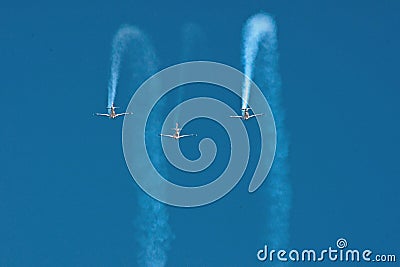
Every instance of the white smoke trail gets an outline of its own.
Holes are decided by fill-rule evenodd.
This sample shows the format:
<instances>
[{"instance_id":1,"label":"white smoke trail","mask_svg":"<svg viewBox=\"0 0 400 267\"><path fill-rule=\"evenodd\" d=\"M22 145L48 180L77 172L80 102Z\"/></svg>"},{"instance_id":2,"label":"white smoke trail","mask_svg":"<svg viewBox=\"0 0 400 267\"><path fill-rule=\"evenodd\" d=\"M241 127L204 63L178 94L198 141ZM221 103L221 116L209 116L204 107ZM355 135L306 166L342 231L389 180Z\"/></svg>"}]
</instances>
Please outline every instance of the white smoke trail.
<instances>
[{"instance_id":1,"label":"white smoke trail","mask_svg":"<svg viewBox=\"0 0 400 267\"><path fill-rule=\"evenodd\" d=\"M289 239L289 215L291 204L291 186L288 173L288 162L287 158L288 154L289 141L285 131L284 118L284 110L281 104L281 83L278 68L277 36L275 23L272 17L263 13L252 16L247 22L244 32L245 52L244 59L246 63L245 70L249 78L253 73L254 65L258 65L255 75L255 80L262 90L267 99L273 113L276 125L277 137L277 144L274 162L268 177L266 186L268 202L267 233L267 245L278 249L288 245ZM247 97L244 104L247 102L249 92L245 91L244 97Z\"/></svg>"},{"instance_id":2,"label":"white smoke trail","mask_svg":"<svg viewBox=\"0 0 400 267\"><path fill-rule=\"evenodd\" d=\"M245 25L243 33L244 37L243 59L244 69L245 75L250 79L252 79L254 62L258 52L259 48L260 41L266 36L275 34L275 24L272 18L268 16L262 14L258 14L250 18ZM242 109L247 107L250 95L250 84L248 79L243 82L242 97Z\"/></svg>"},{"instance_id":3,"label":"white smoke trail","mask_svg":"<svg viewBox=\"0 0 400 267\"><path fill-rule=\"evenodd\" d=\"M180 61L183 62L194 61L199 60L203 60L202 55L199 51L204 51L207 46L205 42L205 34L202 28L198 24L192 23L186 23L181 30L181 40L182 46L181 53L180 57L181 57ZM184 100L185 94L181 88L176 97L179 104ZM174 121L179 122L180 116L180 112L175 113Z\"/></svg>"},{"instance_id":4,"label":"white smoke trail","mask_svg":"<svg viewBox=\"0 0 400 267\"><path fill-rule=\"evenodd\" d=\"M135 219L136 233L136 240L139 246L138 253L138 266L153 266L157 267L165 266L167 261L167 255L173 235L168 222L169 219L168 212L165 205L153 199L139 189L138 194L138 212ZM113 50L111 76L109 91L109 105L112 103L115 96L115 89L117 85L119 72L119 68L122 53L126 50L128 43L131 42L130 48L134 49L134 53L129 53L136 57L131 62L135 70L134 76L142 82L154 74L157 70L158 61L151 43L143 32L139 29L132 26L126 25L121 27L115 36L113 43ZM162 152L161 148L157 149L156 145L151 143L149 139L152 152L157 166L164 167L161 163ZM157 136L157 133L151 131L150 136ZM156 115L155 120L161 120L160 116ZM147 92L150 94L158 92Z\"/></svg>"},{"instance_id":5,"label":"white smoke trail","mask_svg":"<svg viewBox=\"0 0 400 267\"><path fill-rule=\"evenodd\" d=\"M138 199L139 205L139 210L136 221L137 225L137 238L140 249L138 256L138 266L148 266L161 267L166 266L167 260L167 253L170 248L171 241L174 237L169 224L169 214L164 204L150 197L142 191L139 191ZM152 152L154 164L160 169L165 169L161 159L162 149L150 141L152 138L146 139L146 143L150 143L148 149ZM158 135L154 130L150 130L147 135L152 137ZM160 118L157 116L153 122L161 124Z\"/></svg>"},{"instance_id":6,"label":"white smoke trail","mask_svg":"<svg viewBox=\"0 0 400 267\"><path fill-rule=\"evenodd\" d=\"M138 242L140 246L140 250L138 254L138 266L150 266L161 267L166 265L167 259L167 252L170 247L170 243L172 235L168 221L168 212L163 204L147 196L144 192L140 192L139 201L139 213L136 221L137 225Z\"/></svg>"},{"instance_id":7,"label":"white smoke trail","mask_svg":"<svg viewBox=\"0 0 400 267\"><path fill-rule=\"evenodd\" d=\"M111 74L108 86L108 108L113 104L115 99L117 86L118 84L121 61L122 55L125 51L130 41L141 37L140 30L132 26L127 25L123 25L116 33L113 39L112 45L111 64Z\"/></svg>"}]
</instances>

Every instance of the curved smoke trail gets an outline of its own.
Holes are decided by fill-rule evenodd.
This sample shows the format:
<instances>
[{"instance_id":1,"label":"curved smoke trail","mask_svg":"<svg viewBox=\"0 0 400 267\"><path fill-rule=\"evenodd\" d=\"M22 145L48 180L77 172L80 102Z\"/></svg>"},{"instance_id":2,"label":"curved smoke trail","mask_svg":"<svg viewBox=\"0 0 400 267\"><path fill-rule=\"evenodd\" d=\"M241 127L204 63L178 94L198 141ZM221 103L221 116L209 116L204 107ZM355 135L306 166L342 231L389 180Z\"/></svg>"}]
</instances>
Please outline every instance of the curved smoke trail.
<instances>
[{"instance_id":1,"label":"curved smoke trail","mask_svg":"<svg viewBox=\"0 0 400 267\"><path fill-rule=\"evenodd\" d=\"M288 174L288 164L287 159L289 142L286 133L284 123L284 111L281 102L281 86L280 77L278 71L278 62L277 41L276 26L273 18L266 14L262 13L252 16L247 22L244 32L244 53L245 71L249 78L253 73L255 62L261 67L254 69L257 71L255 81L262 88L263 92L267 99L274 115L277 133L277 144L274 162L270 172L270 177L267 181L267 191L268 205L267 239L268 245L278 248L288 245L289 239L289 215L291 203L291 186ZM244 94L244 104L247 104L249 95L248 88L245 87Z\"/></svg>"},{"instance_id":2,"label":"curved smoke trail","mask_svg":"<svg viewBox=\"0 0 400 267\"><path fill-rule=\"evenodd\" d=\"M142 191L138 191L138 200L139 210L135 221L136 231L136 239L140 248L138 254L138 266L165 266L167 261L167 252L170 247L170 242L173 237L168 221L169 217L168 212L165 205L153 199ZM150 42L142 31L133 26L125 25L120 28L114 38L113 45L111 76L109 87L109 105L113 103L119 75L119 70L122 54L126 49L129 42L134 41L130 45L135 51L134 55L137 56L131 62L136 70L135 76L139 79L146 79L156 72L158 63L154 50ZM155 161L160 168L165 168L161 163L162 149L157 149L156 145L149 140L151 146L155 146L152 150ZM151 132L149 136L156 136L156 132ZM157 113L155 120L161 120ZM158 92L148 92L149 94Z\"/></svg>"},{"instance_id":3,"label":"curved smoke trail","mask_svg":"<svg viewBox=\"0 0 400 267\"><path fill-rule=\"evenodd\" d=\"M245 25L243 34L244 36L244 46L243 55L244 73L249 79L253 79L253 70L254 62L256 58L259 48L260 41L262 41L266 36L270 36L275 34L275 24L272 18L266 15L259 14L250 18ZM248 79L243 82L242 97L242 109L247 107L250 95L250 84Z\"/></svg>"},{"instance_id":4,"label":"curved smoke trail","mask_svg":"<svg viewBox=\"0 0 400 267\"><path fill-rule=\"evenodd\" d=\"M124 53L130 41L141 37L141 32L137 28L128 25L124 25L118 30L113 39L112 45L111 64L111 74L108 86L108 108L114 103L119 77L120 67L122 54Z\"/></svg>"}]
</instances>

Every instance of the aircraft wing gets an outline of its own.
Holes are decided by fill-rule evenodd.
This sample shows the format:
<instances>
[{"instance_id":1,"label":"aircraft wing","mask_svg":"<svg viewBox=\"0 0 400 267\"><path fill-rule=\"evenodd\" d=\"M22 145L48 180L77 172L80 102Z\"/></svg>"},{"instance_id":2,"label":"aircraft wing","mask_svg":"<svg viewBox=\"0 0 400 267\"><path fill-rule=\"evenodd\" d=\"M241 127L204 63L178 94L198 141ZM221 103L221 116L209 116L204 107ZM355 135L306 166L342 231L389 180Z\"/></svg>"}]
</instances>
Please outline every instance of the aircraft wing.
<instances>
[{"instance_id":1,"label":"aircraft wing","mask_svg":"<svg viewBox=\"0 0 400 267\"><path fill-rule=\"evenodd\" d=\"M111 115L107 114L95 113L95 115L100 116L105 116L109 117Z\"/></svg>"},{"instance_id":2,"label":"aircraft wing","mask_svg":"<svg viewBox=\"0 0 400 267\"><path fill-rule=\"evenodd\" d=\"M126 115L130 115L134 113L124 112L126 113L120 113L115 115L115 117Z\"/></svg>"},{"instance_id":3,"label":"aircraft wing","mask_svg":"<svg viewBox=\"0 0 400 267\"><path fill-rule=\"evenodd\" d=\"M235 118L243 118L243 116L230 116L228 117Z\"/></svg>"},{"instance_id":4,"label":"aircraft wing","mask_svg":"<svg viewBox=\"0 0 400 267\"><path fill-rule=\"evenodd\" d=\"M186 135L180 135L179 138L188 137L193 136L197 136L197 134L188 134Z\"/></svg>"},{"instance_id":5,"label":"aircraft wing","mask_svg":"<svg viewBox=\"0 0 400 267\"><path fill-rule=\"evenodd\" d=\"M261 114L254 114L249 116L249 118L256 117L257 116L261 116L265 114L263 113L259 113Z\"/></svg>"},{"instance_id":6,"label":"aircraft wing","mask_svg":"<svg viewBox=\"0 0 400 267\"><path fill-rule=\"evenodd\" d=\"M160 134L160 136L168 137L173 138L175 137L172 135Z\"/></svg>"}]
</instances>

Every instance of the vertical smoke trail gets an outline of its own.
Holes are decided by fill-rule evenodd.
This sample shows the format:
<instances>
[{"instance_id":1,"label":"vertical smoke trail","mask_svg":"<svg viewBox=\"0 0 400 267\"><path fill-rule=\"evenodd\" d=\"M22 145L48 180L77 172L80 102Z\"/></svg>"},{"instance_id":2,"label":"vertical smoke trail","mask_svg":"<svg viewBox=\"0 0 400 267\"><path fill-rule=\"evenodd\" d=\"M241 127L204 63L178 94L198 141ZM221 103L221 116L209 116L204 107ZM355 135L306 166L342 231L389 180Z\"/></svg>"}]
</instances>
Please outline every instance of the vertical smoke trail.
<instances>
[{"instance_id":1,"label":"vertical smoke trail","mask_svg":"<svg viewBox=\"0 0 400 267\"><path fill-rule=\"evenodd\" d=\"M183 62L197 60L205 60L205 53L207 49L206 35L204 31L198 24L194 23L186 23L182 28L182 43L183 45L181 57Z\"/></svg>"},{"instance_id":2,"label":"vertical smoke trail","mask_svg":"<svg viewBox=\"0 0 400 267\"><path fill-rule=\"evenodd\" d=\"M184 62L204 59L199 51L204 51L206 46L205 38L205 34L201 27L194 23L187 23L182 27L181 34L181 40L182 46L181 53L180 58L181 56L181 62ZM185 96L184 92L181 89L177 95L178 103L182 102ZM174 119L177 122L179 122L179 112L177 112Z\"/></svg>"},{"instance_id":3,"label":"vertical smoke trail","mask_svg":"<svg viewBox=\"0 0 400 267\"><path fill-rule=\"evenodd\" d=\"M114 103L114 101L116 94L116 89L118 84L120 68L121 60L122 55L126 49L129 42L136 38L140 38L141 34L139 30L136 28L128 25L124 25L118 30L113 39L112 45L111 66L111 74L108 86L108 108Z\"/></svg>"},{"instance_id":4,"label":"vertical smoke trail","mask_svg":"<svg viewBox=\"0 0 400 267\"><path fill-rule=\"evenodd\" d=\"M136 232L136 239L139 246L138 253L138 266L165 266L167 261L167 252L170 246L170 242L173 237L168 221L168 212L165 205L153 199L140 190L138 193L138 205L139 207L137 216L135 220ZM112 77L110 81L110 89L115 88L117 83L119 66L122 52L125 50L127 45L130 40L134 40L131 45L134 50L132 54L136 57L131 61L135 70L135 77L140 80L144 80L148 78L157 71L158 61L153 48L150 42L140 30L132 26L123 26L115 36L113 44L113 54ZM161 168L166 168L161 164L162 150L157 148L152 139L146 140L149 144L154 157L155 165ZM161 126L161 118L157 113L154 119ZM158 135L153 131L147 134L152 137ZM113 96L112 91L109 100L115 98L115 89ZM159 93L150 91L149 94L153 93L157 94Z\"/></svg>"},{"instance_id":5,"label":"vertical smoke trail","mask_svg":"<svg viewBox=\"0 0 400 267\"><path fill-rule=\"evenodd\" d=\"M150 197L141 190L138 197L139 205L139 212L137 216L137 226L138 240L140 247L140 251L138 255L138 266L146 266L162 267L166 265L167 261L167 252L170 248L171 241L174 237L168 222L169 220L169 215L165 205L162 203ZM165 171L161 155L163 153L161 148L156 142L152 141L158 134L153 128L146 132L146 144L148 144L148 151L151 151L153 164L158 167L156 169ZM151 120L152 124L159 125L163 124L160 117L157 113ZM149 72L152 74L155 72Z\"/></svg>"},{"instance_id":6,"label":"vertical smoke trail","mask_svg":"<svg viewBox=\"0 0 400 267\"><path fill-rule=\"evenodd\" d=\"M148 196L144 192L140 192L139 201L139 212L137 220L136 219L137 225L138 242L140 246L140 250L138 256L138 266L150 266L161 267L166 265L167 259L167 252L170 246L170 242L172 235L168 221L168 213L164 205Z\"/></svg>"},{"instance_id":7,"label":"vertical smoke trail","mask_svg":"<svg viewBox=\"0 0 400 267\"><path fill-rule=\"evenodd\" d=\"M245 54L244 56L246 64L245 68L247 76L252 74L255 63L260 67L256 68L255 80L262 90L266 97L273 112L276 125L277 135L277 144L274 162L267 180L267 195L269 208L267 221L267 244L272 247L277 249L288 245L289 239L289 215L291 203L291 187L288 175L288 164L287 159L289 142L285 131L284 120L284 111L281 102L281 84L278 69L277 39L275 22L269 15L261 13L255 15L248 20L244 31L245 49ZM260 47L259 55L256 60L257 52Z\"/></svg>"},{"instance_id":8,"label":"vertical smoke trail","mask_svg":"<svg viewBox=\"0 0 400 267\"><path fill-rule=\"evenodd\" d=\"M275 33L275 26L274 22L271 17L262 14L258 14L250 18L245 25L243 33L244 37L244 47L243 56L244 72L246 76L250 79L252 79L254 62L258 52L260 42L265 36L270 35ZM250 85L248 80L243 81L242 102L242 109L247 107L250 95Z\"/></svg>"}]
</instances>

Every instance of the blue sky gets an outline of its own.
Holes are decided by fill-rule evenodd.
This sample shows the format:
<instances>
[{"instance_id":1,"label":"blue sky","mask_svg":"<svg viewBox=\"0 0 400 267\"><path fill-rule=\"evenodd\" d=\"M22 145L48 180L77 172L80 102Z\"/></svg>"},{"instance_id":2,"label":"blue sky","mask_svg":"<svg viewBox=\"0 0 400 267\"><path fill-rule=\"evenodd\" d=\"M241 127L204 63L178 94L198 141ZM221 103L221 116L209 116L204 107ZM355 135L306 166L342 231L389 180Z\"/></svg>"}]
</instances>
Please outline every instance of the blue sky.
<instances>
[{"instance_id":1,"label":"blue sky","mask_svg":"<svg viewBox=\"0 0 400 267\"><path fill-rule=\"evenodd\" d=\"M333 245L339 237L346 237L351 247L370 248L383 253L398 253L400 215L398 211L400 169L398 159L400 128L398 124L400 83L398 78L400 5L397 1L252 1L245 3L203 1L199 2L175 1L160 4L155 1L80 2L29 1L3 2L0 6L0 62L2 84L0 90L3 112L0 159L0 266L135 266L139 248L135 236L139 190L130 175L123 157L121 143L122 120L111 121L91 116L93 112L103 111L106 105L112 37L122 23L139 26L148 36L154 47L162 68L180 62L185 58L217 61L241 69L242 28L248 17L260 11L274 15L278 28L279 70L282 81L282 105L286 112L285 126L290 136L289 168L292 191L292 206L290 214L290 248L323 248ZM209 206L191 209L167 207L174 236L168 255L168 266L263 266L256 259L256 252L268 238L265 228L268 206L272 205L265 196L268 186L267 182L254 194L247 194L248 179L243 179L229 195ZM117 96L119 105L126 106L133 92L146 77L130 76L132 71L125 63ZM184 48L182 33L189 22L197 25L199 41L190 44L193 48ZM183 56L184 49L188 49L188 56Z\"/></svg>"}]
</instances>

